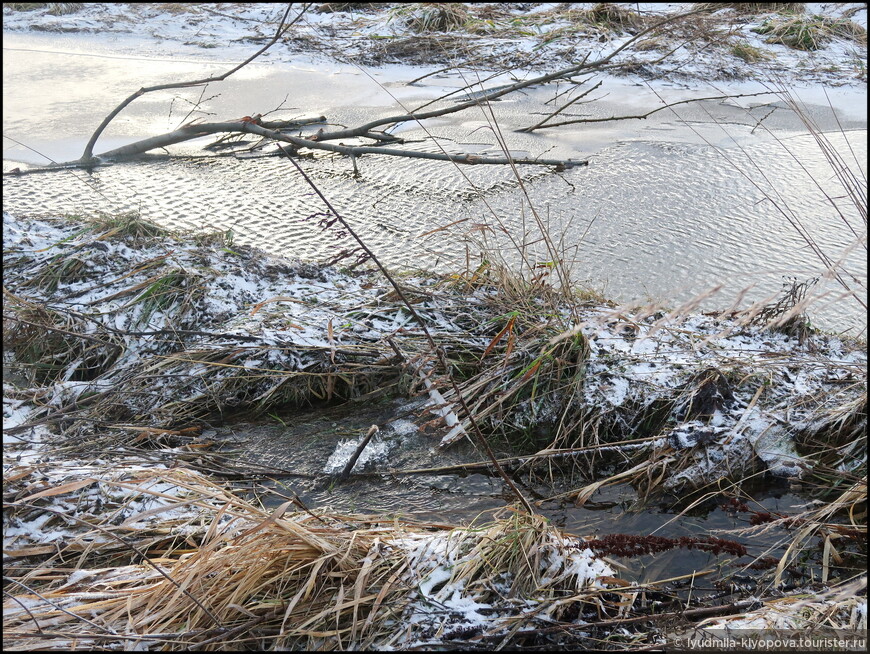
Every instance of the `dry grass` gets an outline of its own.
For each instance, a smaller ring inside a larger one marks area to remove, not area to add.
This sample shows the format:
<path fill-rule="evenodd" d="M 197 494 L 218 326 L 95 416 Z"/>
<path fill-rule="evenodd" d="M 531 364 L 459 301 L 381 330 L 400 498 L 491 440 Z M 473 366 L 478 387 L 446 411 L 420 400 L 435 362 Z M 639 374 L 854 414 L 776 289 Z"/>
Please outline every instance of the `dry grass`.
<path fill-rule="evenodd" d="M 808 596 L 790 596 L 768 602 L 765 606 L 737 615 L 726 618 L 711 618 L 701 621 L 689 631 L 682 634 L 683 640 L 687 637 L 701 642 L 709 638 L 721 639 L 736 633 L 745 638 L 755 638 L 762 642 L 771 643 L 775 636 L 784 632 L 797 632 L 817 639 L 822 648 L 827 639 L 849 636 L 860 642 L 867 630 L 866 600 L 863 596 L 866 592 L 866 579 Z"/>
<path fill-rule="evenodd" d="M 10 585 L 4 607 L 4 642 L 26 649 L 67 649 L 72 641 L 96 649 L 110 649 L 124 643 L 149 643 L 171 649 L 379 649 L 433 636 L 438 631 L 461 642 L 478 632 L 449 626 L 461 623 L 461 610 L 432 610 L 455 601 L 454 591 L 476 605 L 492 607 L 495 632 L 536 622 L 539 613 L 555 616 L 605 604 L 599 596 L 608 580 L 595 580 L 610 570 L 582 548 L 582 541 L 561 534 L 541 518 L 518 514 L 479 527 L 446 529 L 396 523 L 380 525 L 361 518 L 288 512 L 290 502 L 267 513 L 190 470 L 104 476 L 34 493 L 28 474 L 14 474 L 4 491 L 10 499 L 4 506 L 5 519 L 28 521 L 42 516 L 61 517 L 52 507 L 81 495 L 68 539 L 62 547 L 20 547 L 6 553 L 22 563 L 40 561 L 40 566 L 14 564 L 6 570 Z M 104 506 L 100 514 L 88 515 L 90 493 L 83 494 L 82 488 L 102 489 Z M 130 508 L 123 520 L 112 519 L 126 506 Z M 155 507 L 142 511 L 143 500 L 153 501 Z M 63 565 L 74 559 L 75 571 Z M 159 514 L 183 517 L 155 519 Z M 580 571 L 592 565 L 591 575 Z"/>
<path fill-rule="evenodd" d="M 16 368 L 35 384 L 48 385 L 56 381 L 90 381 L 108 371 L 124 350 L 123 340 L 105 330 L 92 330 L 92 321 L 69 313 L 50 309 L 39 303 L 33 303 L 5 291 L 3 337 L 4 347 L 17 351 L 15 363 L 10 362 L 10 367 Z"/>
<path fill-rule="evenodd" d="M 341 3 L 333 2 L 331 3 L 322 3 L 315 9 L 319 13 L 350 12 L 359 11 L 363 12 L 372 11 L 377 11 L 384 8 L 382 3 L 368 3 L 364 2 L 356 3 Z"/>
<path fill-rule="evenodd" d="M 422 33 L 411 37 L 379 38 L 374 42 L 377 50 L 364 56 L 365 61 L 370 61 L 374 64 L 378 65 L 383 62 L 404 63 L 431 63 L 450 62 L 459 59 L 469 58 L 476 48 L 476 44 L 468 42 L 466 38 L 460 35 L 436 33 Z"/>
<path fill-rule="evenodd" d="M 14 11 L 34 11 L 40 9 L 47 8 L 47 14 L 55 16 L 61 16 L 76 13 L 83 7 L 83 3 L 4 3 L 4 7 L 7 7 Z"/>
<path fill-rule="evenodd" d="M 406 5 L 402 5 L 391 10 L 392 18 L 398 18 L 411 30 L 418 33 L 439 32 L 449 32 L 461 29 L 470 21 L 470 14 L 462 3 L 411 3 Z"/>
<path fill-rule="evenodd" d="M 67 220 L 80 222 L 90 229 L 102 239 L 122 238 L 126 241 L 141 245 L 149 243 L 154 239 L 166 238 L 171 235 L 170 231 L 142 218 L 137 211 L 112 214 L 103 212 L 90 216 L 71 215 L 65 216 Z"/>
<path fill-rule="evenodd" d="M 187 13 L 198 13 L 199 8 L 191 5 L 191 3 L 159 3 L 156 8 L 163 12 L 175 15 L 179 15 Z"/>
<path fill-rule="evenodd" d="M 129 515 L 115 526 L 97 508 L 75 526 L 81 530 L 61 550 L 42 544 L 12 553 L 19 559 L 40 561 L 36 569 L 23 565 L 10 572 L 14 591 L 5 606 L 6 639 L 29 648 L 68 648 L 72 638 L 81 646 L 108 647 L 145 641 L 175 649 L 302 648 L 374 649 L 442 636 L 506 645 L 512 641 L 502 633 L 495 643 L 477 631 L 454 630 L 455 613 L 443 609 L 434 628 L 431 605 L 446 606 L 458 586 L 476 603 L 511 607 L 508 636 L 536 623 L 539 613 L 569 623 L 614 611 L 613 598 L 585 585 L 564 561 L 582 545 L 565 537 L 539 517 L 517 514 L 486 526 L 436 531 L 396 523 L 388 527 L 342 516 L 289 514 L 287 504 L 270 514 L 189 471 L 151 472 L 130 479 L 78 480 L 45 487 L 29 472 L 19 470 L 7 492 L 7 516 L 27 523 L 48 515 L 48 528 L 62 524 L 65 518 L 49 502 L 78 498 L 89 485 L 134 487 L 136 495 L 170 495 L 146 487 L 153 481 L 172 483 L 186 492 L 169 498 L 166 511 L 196 506 L 198 513 L 145 528 Z M 468 272 L 454 283 L 457 304 L 465 291 L 487 285 L 500 289 L 485 312 L 475 315 L 468 333 L 485 334 L 485 345 L 469 345 L 466 335 L 438 338 L 464 376 L 461 388 L 472 413 L 489 431 L 533 449 L 590 448 L 589 461 L 606 460 L 616 471 L 600 477 L 591 462 L 584 473 L 589 483 L 560 494 L 581 504 L 604 485 L 630 482 L 647 498 L 705 457 L 716 442 L 698 440 L 694 447 L 677 453 L 667 442 L 651 447 L 608 447 L 613 441 L 641 433 L 650 440 L 667 435 L 673 421 L 709 421 L 743 382 L 757 380 L 746 371 L 716 363 L 689 373 L 671 394 L 608 409 L 585 403 L 590 342 L 580 331 L 559 339 L 583 303 L 560 281 L 571 277 L 553 248 L 542 267 L 528 252 L 519 253 L 530 274 L 517 275 L 496 263 Z M 112 371 L 115 388 L 93 401 L 87 421 L 123 421 L 167 429 L 238 411 L 256 414 L 276 406 L 353 397 L 398 381 L 411 368 L 423 370 L 427 353 L 412 335 L 398 339 L 405 361 L 382 341 L 338 348 L 265 345 L 250 339 L 208 335 L 195 341 L 174 337 Z M 777 581 L 817 534 L 824 539 L 824 567 L 830 572 L 842 550 L 836 535 L 866 527 L 866 469 L 840 469 L 859 458 L 866 421 L 866 394 L 846 402 L 836 392 L 798 443 L 817 464 L 813 473 L 833 481 L 834 499 L 807 516 L 776 571 Z M 89 325 L 65 312 L 37 306 L 13 296 L 5 338 L 40 374 L 39 383 L 101 375 L 111 369 L 127 342 L 88 343 Z M 123 300 L 135 326 L 146 328 L 155 314 L 169 315 L 176 326 L 195 326 L 196 311 L 209 280 L 161 259 L 148 266 L 144 279 L 122 277 L 106 284 L 106 297 Z M 23 256 L 12 263 L 21 288 L 53 293 L 62 282 L 84 275 L 88 257 L 77 247 L 34 271 Z M 796 285 L 782 301 L 755 310 L 744 322 L 810 339 L 803 313 L 806 292 Z M 584 18 L 604 30 L 627 31 L 639 28 L 631 11 L 603 3 L 588 11 Z M 96 227 L 96 240 L 112 238 L 149 239 L 166 237 L 132 219 Z M 440 11 L 413 18 L 419 32 L 457 29 L 468 17 L 446 20 Z M 117 516 L 134 501 L 110 497 L 109 516 Z M 256 310 L 279 323 L 288 317 L 261 302 Z M 254 365 L 276 348 L 286 358 L 280 363 Z M 199 247 L 227 246 L 226 236 L 201 239 Z M 636 596 L 626 591 L 618 615 L 627 616 Z M 747 471 L 739 468 L 702 481 L 712 484 Z M 537 600 L 536 610 L 523 613 L 515 598 Z M 774 363 L 759 364 L 760 375 L 775 379 Z M 76 574 L 56 569 L 71 557 L 76 557 Z M 677 310 L 671 325 L 662 317 L 662 329 L 680 330 Z M 111 575 L 95 569 L 97 564 L 116 567 Z M 359 310 L 374 312 L 384 307 L 372 305 Z M 640 319 L 625 325 L 640 330 Z"/>
<path fill-rule="evenodd" d="M 599 3 L 581 12 L 578 18 L 583 22 L 592 25 L 601 30 L 619 33 L 634 33 L 643 27 L 645 22 L 642 16 L 638 13 L 614 3 Z"/>
<path fill-rule="evenodd" d="M 867 40 L 866 29 L 853 21 L 846 19 L 834 19 L 822 16 L 797 16 L 799 17 L 765 20 L 759 27 L 752 29 L 756 33 L 767 36 L 766 42 L 776 44 L 782 44 L 795 49 L 811 51 L 818 50 L 834 39 L 841 39 L 857 43 L 866 47 Z"/>
<path fill-rule="evenodd" d="M 713 12 L 725 9 L 730 9 L 741 14 L 748 14 L 771 13 L 769 12 L 792 14 L 800 13 L 804 12 L 806 8 L 804 3 L 695 3 L 693 9 Z"/>
<path fill-rule="evenodd" d="M 744 41 L 740 41 L 731 46 L 731 53 L 742 60 L 747 63 L 755 63 L 772 59 L 773 57 L 771 54 Z"/>

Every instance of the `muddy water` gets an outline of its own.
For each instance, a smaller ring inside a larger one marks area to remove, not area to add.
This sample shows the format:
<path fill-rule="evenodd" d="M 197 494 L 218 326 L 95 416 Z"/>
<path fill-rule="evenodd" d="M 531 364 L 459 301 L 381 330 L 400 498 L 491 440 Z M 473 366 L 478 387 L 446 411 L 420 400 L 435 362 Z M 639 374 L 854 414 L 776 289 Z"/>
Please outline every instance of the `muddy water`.
<path fill-rule="evenodd" d="M 494 248 L 506 245 L 505 232 L 521 245 L 534 243 L 541 234 L 528 204 L 574 260 L 574 278 L 626 303 L 656 300 L 672 307 L 714 287 L 722 287 L 704 306 L 727 308 L 744 288 L 747 301 L 775 295 L 788 275 L 802 280 L 820 273 L 819 261 L 779 208 L 793 213 L 823 250 L 866 284 L 865 249 L 848 249 L 856 239 L 814 182 L 831 196 L 842 195 L 817 146 L 787 109 L 758 105 L 772 98 L 687 105 L 676 115 L 665 110 L 647 120 L 545 130 L 531 135 L 512 132 L 551 110 L 552 89 L 542 89 L 493 103 L 499 124 L 514 151 L 554 157 L 590 158 L 590 166 L 558 174 L 535 168 L 521 169 L 524 190 L 504 167 L 456 167 L 447 163 L 377 157 L 362 158 L 357 179 L 347 161 L 325 157 L 305 163 L 310 175 L 384 261 L 394 267 L 421 266 L 451 271 L 465 267 L 467 254 L 474 258 L 483 235 Z M 4 178 L 4 209 L 23 212 L 136 211 L 167 226 L 232 229 L 238 242 L 252 243 L 278 254 L 313 260 L 329 259 L 343 245 L 306 218 L 323 208 L 286 161 L 192 156 L 181 160 L 158 159 L 94 171 Z M 4 35 L 4 131 L 53 159 L 76 158 L 93 127 L 117 101 L 139 85 L 212 73 L 226 68 L 226 63 L 152 56 L 114 56 L 107 44 L 73 39 Z M 251 65 L 229 83 L 205 91 L 208 109 L 223 119 L 285 104 L 285 116 L 326 114 L 334 124 L 352 125 L 410 108 L 464 84 L 457 76 L 444 75 L 411 87 L 400 82 L 420 75 L 419 68 L 374 70 L 371 78 L 356 69 L 301 62 L 297 65 Z M 200 90 L 145 97 L 123 112 L 98 146 L 98 151 L 173 128 L 183 120 Z M 416 147 L 453 150 L 494 151 L 496 141 L 484 114 L 476 110 L 398 129 Z M 849 114 L 810 104 L 807 110 L 857 170 L 866 160 L 866 111 Z M 649 89 L 623 80 L 607 80 L 600 101 L 582 107 L 583 115 L 602 117 L 644 111 L 659 103 Z M 811 309 L 815 322 L 829 328 L 862 327 L 866 319 L 856 301 L 836 300 L 838 287 L 824 282 L 817 287 L 828 294 Z M 45 160 L 4 139 L 4 167 Z M 553 257 L 538 245 L 527 245 L 531 261 L 547 261 Z M 685 97 L 685 90 L 665 85 L 655 90 L 669 100 Z M 421 239 L 420 234 L 459 220 L 453 229 Z M 846 201 L 836 200 L 853 225 L 861 224 Z M 514 246 L 504 251 L 505 259 L 516 261 Z M 775 137 L 758 127 L 760 118 Z"/>
<path fill-rule="evenodd" d="M 483 469 L 459 472 L 449 467 L 486 459 L 463 441 L 445 451 L 435 448 L 439 437 L 411 430 L 399 437 L 384 436 L 393 444 L 386 455 L 380 456 L 343 482 L 327 476 L 325 464 L 343 441 L 357 441 L 370 425 L 410 419 L 421 410 L 421 403 L 397 400 L 317 409 L 309 412 L 273 415 L 274 421 L 254 425 L 244 422 L 226 426 L 206 434 L 224 443 L 223 450 L 244 469 L 246 460 L 289 472 L 263 484 L 274 493 L 259 496 L 272 508 L 296 496 L 315 513 L 323 512 L 385 515 L 423 523 L 467 524 L 485 522 L 514 501 L 501 479 Z M 783 532 L 774 531 L 749 537 L 727 532 L 748 526 L 748 514 L 731 514 L 716 504 L 703 505 L 680 516 L 667 499 L 639 511 L 631 510 L 638 497 L 629 486 L 606 487 L 595 493 L 582 508 L 570 501 L 546 499 L 570 488 L 582 487 L 583 481 L 562 476 L 551 477 L 541 468 L 533 475 L 517 474 L 526 497 L 539 503 L 539 511 L 564 531 L 584 537 L 597 537 L 614 533 L 671 537 L 715 535 L 742 543 L 754 557 L 783 555 Z M 679 549 L 654 555 L 615 559 L 624 577 L 644 582 L 714 569 L 729 557 L 691 550 Z M 807 502 L 789 491 L 787 484 L 748 492 L 754 499 L 753 510 L 794 514 Z M 726 565 L 725 572 L 737 572 L 752 559 L 744 558 Z M 449 468 L 420 474 L 397 472 L 422 469 Z M 695 589 L 705 587 L 705 581 L 699 581 Z"/>

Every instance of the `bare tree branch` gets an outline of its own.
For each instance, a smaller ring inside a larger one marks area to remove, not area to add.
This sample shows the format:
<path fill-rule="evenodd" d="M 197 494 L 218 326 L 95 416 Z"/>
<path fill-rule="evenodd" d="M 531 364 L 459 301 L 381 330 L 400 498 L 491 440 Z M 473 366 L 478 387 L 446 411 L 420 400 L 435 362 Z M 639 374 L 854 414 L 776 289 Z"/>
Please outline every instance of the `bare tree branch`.
<path fill-rule="evenodd" d="M 339 214 L 322 192 L 314 183 L 286 149 L 281 146 L 282 150 L 306 182 L 315 192 L 330 211 L 341 224 L 344 230 L 352 237 L 381 272 L 393 288 L 397 295 L 420 327 L 430 347 L 430 353 L 437 357 L 472 427 L 477 440 L 475 444 L 481 447 L 497 472 L 507 484 L 529 515 L 536 515 L 535 510 L 500 464 L 467 403 L 455 378 L 443 348 L 437 345 L 426 323 L 408 299 L 402 288 L 371 249 L 353 229 L 343 216 Z M 344 469 L 349 473 L 352 463 Z M 362 451 L 362 445 L 357 451 Z"/>
<path fill-rule="evenodd" d="M 128 97 L 109 114 L 103 120 L 89 140 L 79 161 L 83 163 L 90 163 L 93 159 L 93 149 L 100 136 L 113 119 L 125 108 L 136 99 L 147 93 L 160 90 L 195 87 L 224 80 L 251 62 L 272 46 L 290 27 L 298 21 L 311 5 L 311 3 L 305 4 L 299 14 L 289 23 L 285 23 L 293 3 L 289 3 L 274 36 L 267 44 L 243 62 L 222 75 L 186 82 L 169 83 L 148 87 L 143 87 Z"/>
<path fill-rule="evenodd" d="M 100 154 L 96 157 L 104 162 L 128 158 L 156 149 L 202 137 L 209 134 L 226 133 L 248 133 L 244 128 L 246 121 L 230 121 L 232 122 L 188 124 L 168 133 L 148 138 Z M 262 126 L 266 129 L 270 138 L 274 138 L 272 134 L 281 134 L 277 130 L 323 123 L 327 120 L 325 115 L 311 118 L 294 121 L 279 121 L 263 122 Z M 306 139 L 297 138 L 301 143 Z"/>
<path fill-rule="evenodd" d="M 609 54 L 590 62 L 588 52 L 578 63 L 556 71 L 486 91 L 477 97 L 451 106 L 424 111 L 419 108 L 407 113 L 382 118 L 354 127 L 325 132 L 321 129 L 316 135 L 307 137 L 289 135 L 280 131 L 286 124 L 246 118 L 235 121 L 196 124 L 190 123 L 169 133 L 149 138 L 94 156 L 93 149 L 100 135 L 115 117 L 136 98 L 152 91 L 200 86 L 225 79 L 258 57 L 281 38 L 291 26 L 297 22 L 311 5 L 307 3 L 293 20 L 286 23 L 292 4 L 287 7 L 274 35 L 269 42 L 243 62 L 221 75 L 198 80 L 144 87 L 127 98 L 104 119 L 92 136 L 79 160 L 50 168 L 91 167 L 115 160 L 129 158 L 156 148 L 161 148 L 210 134 L 223 133 L 234 134 L 249 133 L 290 144 L 294 151 L 303 148 L 333 152 L 351 157 L 353 163 L 359 155 L 374 154 L 455 162 L 465 164 L 514 165 L 518 164 L 555 166 L 559 170 L 585 165 L 588 161 L 513 157 L 506 151 L 503 157 L 466 153 L 424 152 L 383 147 L 386 143 L 402 143 L 401 139 L 377 129 L 383 126 L 444 116 L 482 105 L 519 90 L 559 79 L 571 78 L 579 73 L 590 73 L 609 68 L 615 56 L 645 35 L 665 25 L 702 12 L 698 10 L 667 17 L 642 30 Z M 577 98 L 556 111 L 539 124 L 519 131 L 527 131 L 582 122 L 645 118 L 667 107 L 661 107 L 642 115 L 596 119 L 583 119 L 553 123 L 546 123 L 581 98 Z M 372 145 L 348 146 L 343 143 L 335 144 L 328 142 L 361 137 L 375 141 Z"/>
<path fill-rule="evenodd" d="M 410 150 L 403 150 L 378 146 L 347 146 L 340 144 L 324 143 L 317 136 L 306 138 L 289 135 L 252 122 L 236 121 L 221 123 L 206 123 L 187 126 L 170 133 L 150 138 L 103 153 L 98 157 L 103 160 L 116 160 L 135 156 L 155 148 L 163 147 L 210 134 L 231 132 L 240 133 L 251 133 L 293 145 L 294 149 L 303 148 L 333 152 L 352 157 L 368 154 L 447 161 L 463 164 L 477 164 L 504 165 L 512 162 L 516 164 L 554 166 L 560 170 L 587 165 L 587 160 L 529 158 L 482 155 L 467 153 L 453 155 L 439 152 L 425 152 Z"/>
<path fill-rule="evenodd" d="M 713 96 L 683 100 L 667 104 L 642 114 L 622 116 L 613 116 L 602 118 L 583 118 L 570 120 L 554 123 L 544 124 L 548 120 L 557 114 L 558 110 L 539 123 L 533 126 L 527 127 L 517 130 L 519 132 L 531 132 L 538 129 L 542 129 L 574 124 L 604 122 L 635 119 L 645 119 L 651 115 L 668 108 L 684 104 L 704 101 L 758 96 L 763 95 L 771 95 L 769 91 L 744 94 L 734 94 Z M 569 106 L 565 105 L 559 111 Z"/>

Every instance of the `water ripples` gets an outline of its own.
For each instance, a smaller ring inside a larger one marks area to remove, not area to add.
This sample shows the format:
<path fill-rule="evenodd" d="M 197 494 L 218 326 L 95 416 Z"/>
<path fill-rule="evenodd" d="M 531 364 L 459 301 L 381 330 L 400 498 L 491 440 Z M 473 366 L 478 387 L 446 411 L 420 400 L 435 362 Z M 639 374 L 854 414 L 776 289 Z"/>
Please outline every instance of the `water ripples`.
<path fill-rule="evenodd" d="M 814 178 L 832 195 L 842 194 L 811 136 L 802 136 L 724 151 L 731 163 L 714 149 L 703 145 L 634 141 L 618 143 L 594 155 L 589 166 L 559 175 L 545 169 L 521 168 L 523 185 L 540 217 L 556 237 L 570 243 L 579 241 L 577 280 L 590 280 L 619 301 L 644 301 L 651 297 L 674 305 L 721 283 L 725 288 L 712 304 L 726 307 L 741 289 L 754 284 L 750 299 L 777 293 L 786 275 L 808 278 L 821 269 L 815 255 L 766 195 L 791 208 L 822 249 L 835 259 L 855 238 L 815 186 Z M 157 159 L 84 172 L 4 178 L 4 205 L 8 211 L 54 213 L 137 210 L 145 217 L 171 227 L 232 229 L 238 241 L 256 245 L 276 254 L 317 261 L 330 260 L 343 245 L 317 224 L 324 205 L 287 161 L 276 158 L 194 158 L 172 161 Z M 534 241 L 538 231 L 519 183 L 505 167 L 457 166 L 444 162 L 371 156 L 359 159 L 361 177 L 355 178 L 349 161 L 322 156 L 302 164 L 328 198 L 386 263 L 394 267 L 436 267 L 445 271 L 465 267 L 467 237 L 480 238 L 484 224 L 488 243 L 503 246 L 509 239 Z M 824 324 L 864 324 L 857 302 L 837 302 L 819 317 Z M 847 268 L 866 283 L 865 248 L 857 247 L 846 259 Z M 866 160 L 866 131 L 850 132 L 849 144 L 860 161 Z M 459 220 L 457 227 L 420 240 L 419 235 Z M 848 152 L 842 134 L 827 135 L 840 152 Z M 539 245 L 539 261 L 550 257 Z"/>

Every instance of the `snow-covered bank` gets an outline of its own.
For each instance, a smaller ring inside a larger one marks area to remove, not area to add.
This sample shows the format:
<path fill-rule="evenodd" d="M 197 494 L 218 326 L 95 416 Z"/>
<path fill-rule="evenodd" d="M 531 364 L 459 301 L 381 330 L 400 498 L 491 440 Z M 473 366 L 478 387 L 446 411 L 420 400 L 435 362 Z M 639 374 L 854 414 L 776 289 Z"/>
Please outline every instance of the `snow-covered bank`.
<path fill-rule="evenodd" d="M 235 248 L 228 234 L 168 234 L 131 216 L 85 220 L 4 216 L 6 368 L 12 373 L 4 388 L 4 471 L 9 502 L 4 511 L 4 548 L 11 562 L 50 558 L 56 551 L 91 557 L 79 572 L 53 577 L 49 602 L 25 589 L 4 605 L 5 625 L 28 643 L 40 640 L 29 615 L 38 613 L 40 625 L 69 624 L 70 613 L 84 611 L 107 621 L 122 611 L 126 639 L 153 641 L 152 610 L 165 615 L 161 633 L 173 628 L 172 616 L 194 610 L 171 588 L 191 576 L 208 581 L 213 611 L 242 611 L 252 620 L 271 620 L 271 601 L 281 604 L 281 643 L 313 646 L 311 626 L 322 619 L 305 613 L 312 602 L 325 601 L 359 629 L 360 647 L 404 647 L 497 638 L 524 638 L 554 621 L 599 637 L 614 633 L 610 619 L 633 615 L 607 593 L 637 593 L 602 556 L 687 547 L 743 558 L 747 547 L 716 537 L 618 537 L 587 542 L 558 532 L 539 517 L 518 516 L 481 528 L 432 533 L 390 522 L 362 535 L 352 518 L 317 516 L 317 506 L 283 517 L 291 503 L 272 515 L 235 498 L 233 489 L 190 468 L 214 466 L 201 428 L 229 416 L 321 400 L 348 399 L 392 383 L 392 393 L 425 392 L 431 400 L 414 415 L 384 425 L 385 437 L 367 462 L 370 470 L 388 472 L 379 454 L 401 446 L 401 434 L 420 431 L 435 445 L 456 430 L 447 417 L 460 411 L 428 354 L 421 332 L 395 294 L 372 273 L 343 271 L 269 257 L 250 248 Z M 866 348 L 788 321 L 778 330 L 745 316 L 631 311 L 592 299 L 559 316 L 540 293 L 528 297 L 522 313 L 486 278 L 399 276 L 405 292 L 457 369 L 477 372 L 460 383 L 488 436 L 517 434 L 533 424 L 564 447 L 538 452 L 548 467 L 595 450 L 603 465 L 592 465 L 589 485 L 562 490 L 582 503 L 602 485 L 620 479 L 644 486 L 654 472 L 659 481 L 644 492 L 692 490 L 718 482 L 738 483 L 757 472 L 796 478 L 816 475 L 816 464 L 829 466 L 834 448 L 844 474 L 859 475 L 867 456 L 852 438 L 866 418 Z M 223 600 L 231 588 L 217 571 L 231 569 L 242 586 L 259 578 L 282 579 L 266 603 L 261 594 Z M 346 574 L 360 612 L 345 613 L 342 586 L 325 586 L 320 600 L 304 591 L 321 573 Z M 153 548 L 169 581 L 150 566 L 133 566 L 142 548 Z M 336 473 L 355 448 L 339 445 L 326 465 Z M 387 593 L 394 593 L 403 610 L 378 621 Z M 151 608 L 130 628 L 130 601 Z M 195 629 L 176 642 L 190 644 L 205 636 Z M 312 564 L 314 560 L 337 562 L 333 573 Z M 323 626 L 316 638 L 342 638 Z M 855 536 L 842 532 L 841 555 Z M 89 622 L 76 636 L 90 643 Z M 293 560 L 277 577 L 273 566 Z M 787 554 L 781 566 L 797 569 Z"/>
<path fill-rule="evenodd" d="M 695 11 L 689 27 L 664 38 L 656 35 L 627 50 L 617 61 L 646 76 L 670 75 L 679 80 L 769 79 L 775 76 L 790 82 L 812 82 L 833 85 L 866 83 L 866 6 L 861 3 L 808 3 L 795 12 L 794 7 L 778 11 L 757 4 L 753 10 L 731 8 L 702 12 L 689 3 L 613 3 L 597 6 L 591 3 L 460 4 L 369 4 L 325 3 L 313 6 L 297 22 L 281 47 L 267 53 L 270 61 L 290 62 L 299 52 L 313 53 L 325 60 L 336 59 L 368 65 L 423 63 L 467 63 L 523 68 L 560 67 L 571 63 L 586 49 L 600 53 L 620 47 L 635 34 L 655 22 L 683 12 Z M 157 46 L 165 54 L 168 45 L 184 57 L 214 59 L 217 53 L 231 60 L 246 49 L 271 37 L 285 8 L 279 5 L 254 3 L 230 7 L 205 3 L 171 4 L 77 3 L 31 5 L 29 10 L 16 10 L 12 3 L 4 4 L 4 31 L 64 34 L 96 34 L 111 40 L 113 54 L 141 53 Z M 773 26 L 795 18 L 805 20 L 804 32 L 816 37 L 807 50 L 771 36 Z M 141 25 L 147 25 L 148 36 L 143 38 Z"/>
<path fill-rule="evenodd" d="M 150 428 L 175 429 L 241 411 L 257 413 L 288 403 L 306 404 L 316 397 L 350 399 L 401 377 L 402 366 L 411 366 L 410 389 L 420 388 L 448 406 L 432 409 L 444 426 L 443 447 L 472 430 L 467 421 L 460 430 L 452 413 L 459 404 L 448 386 L 436 392 L 426 375 L 425 341 L 418 325 L 385 282 L 368 273 L 356 275 L 266 256 L 249 248 L 234 249 L 226 234 L 169 236 L 132 218 L 100 223 L 16 219 L 6 213 L 4 220 L 7 301 L 13 316 L 6 332 L 15 364 L 41 387 L 42 414 L 65 410 L 84 397 L 91 397 L 93 414 L 103 419 L 128 420 Z M 458 354 L 456 364 L 469 366 L 468 351 L 488 352 L 493 364 L 504 355 L 504 366 L 479 364 L 466 401 L 474 401 L 478 418 L 507 434 L 535 429 L 565 448 L 579 445 L 567 435 L 573 417 L 595 412 L 621 437 L 647 436 L 652 459 L 682 460 L 666 487 L 697 487 L 760 467 L 776 475 L 799 477 L 813 465 L 797 452 L 793 443 L 839 407 L 853 402 L 862 394 L 867 349 L 833 336 L 809 332 L 799 316 L 786 320 L 789 306 L 768 317 L 761 309 L 731 316 L 630 309 L 586 304 L 569 323 L 564 317 L 550 325 L 528 312 L 491 344 L 501 310 L 498 288 L 484 286 L 465 294 L 444 279 L 406 276 L 402 281 L 433 336 Z M 582 386 L 582 393 L 567 393 L 562 387 L 566 374 Z M 554 339 L 549 347 L 525 339 L 525 331 Z M 581 368 L 569 373 L 559 360 L 579 356 Z M 539 298 L 525 312 L 548 311 Z M 522 347 L 501 349 L 516 336 Z M 765 322 L 785 321 L 782 329 L 770 329 Z M 654 406 L 659 414 L 652 425 L 647 414 Z M 559 321 L 574 335 L 559 335 Z M 539 389 L 528 396 L 526 387 L 533 382 Z M 63 335 L 81 333 L 79 343 Z"/>

